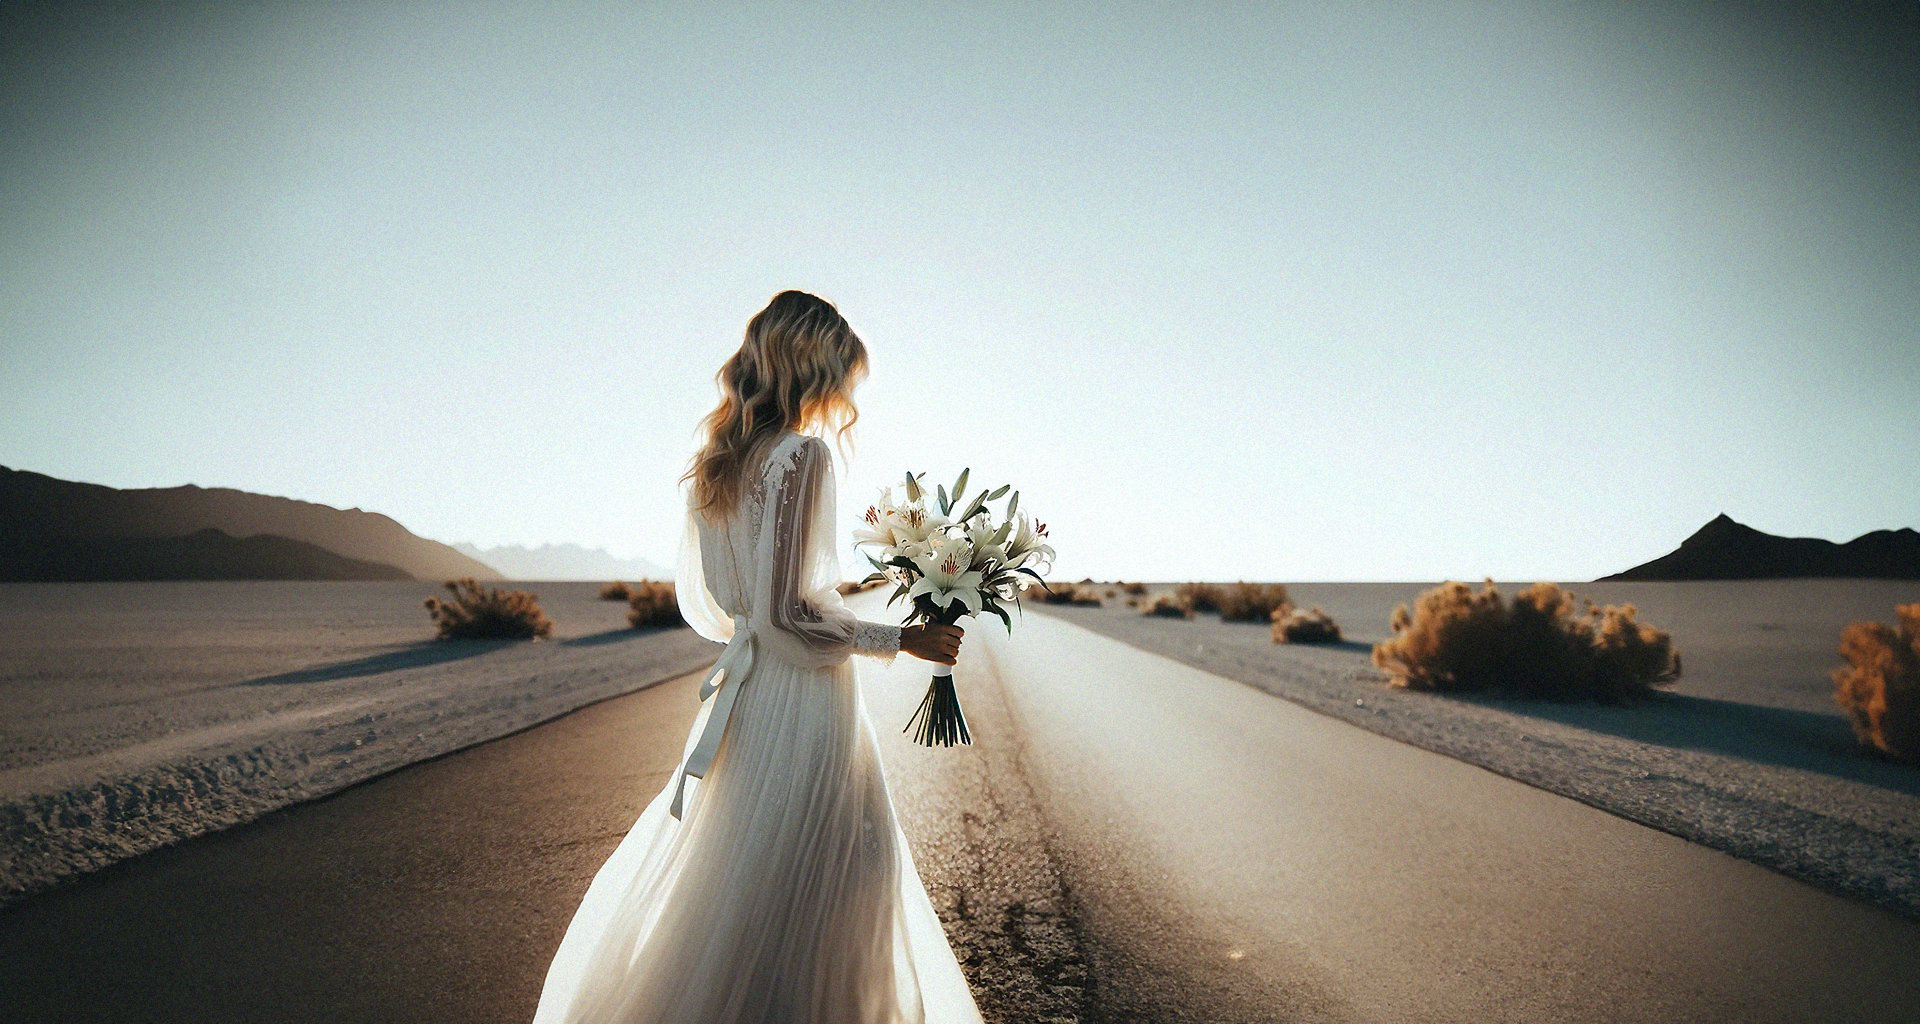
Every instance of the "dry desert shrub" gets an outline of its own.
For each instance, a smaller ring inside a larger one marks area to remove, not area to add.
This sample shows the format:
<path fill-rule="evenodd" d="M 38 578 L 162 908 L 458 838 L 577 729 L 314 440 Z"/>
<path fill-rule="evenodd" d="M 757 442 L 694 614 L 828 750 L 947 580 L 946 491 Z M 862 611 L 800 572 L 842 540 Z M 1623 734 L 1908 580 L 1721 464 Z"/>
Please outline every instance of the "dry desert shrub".
<path fill-rule="evenodd" d="M 1074 587 L 1070 584 L 1052 584 L 1045 586 L 1035 584 L 1021 594 L 1021 599 L 1043 604 L 1067 604 L 1071 602 L 1071 597 Z"/>
<path fill-rule="evenodd" d="M 1102 605 L 1102 599 L 1093 587 L 1076 584 L 1062 584 L 1044 588 L 1035 585 L 1023 593 L 1023 599 L 1033 599 L 1045 604 L 1061 604 L 1098 607 Z"/>
<path fill-rule="evenodd" d="M 678 606 L 675 586 L 672 582 L 642 580 L 630 586 L 628 622 L 632 628 L 682 625 L 684 621 Z"/>
<path fill-rule="evenodd" d="M 1193 613 L 1190 606 L 1178 596 L 1162 593 L 1149 598 L 1139 598 L 1139 606 L 1143 615 L 1158 617 L 1179 618 L 1190 618 Z"/>
<path fill-rule="evenodd" d="M 1896 759 L 1920 763 L 1920 603 L 1896 606 L 1897 627 L 1875 621 L 1850 623 L 1842 631 L 1839 651 L 1848 664 L 1831 673 L 1836 685 L 1835 700 L 1846 712 L 1860 742 Z"/>
<path fill-rule="evenodd" d="M 615 580 L 602 586 L 598 594 L 599 600 L 612 601 L 624 601 L 630 598 L 630 590 L 628 584 L 622 581 Z"/>
<path fill-rule="evenodd" d="M 1216 604 L 1223 621 L 1257 622 L 1270 622 L 1277 612 L 1291 611 L 1292 605 L 1286 586 L 1279 584 L 1260 584 L 1237 582 L 1230 586 L 1220 588 L 1216 597 Z"/>
<path fill-rule="evenodd" d="M 1302 611 L 1289 606 L 1282 608 L 1276 608 L 1272 614 L 1272 637 L 1274 643 L 1327 643 L 1338 642 L 1341 638 L 1340 629 L 1331 617 L 1318 606 L 1314 606 L 1310 611 Z"/>
<path fill-rule="evenodd" d="M 1119 593 L 1118 589 L 1115 587 L 1107 587 L 1104 592 L 1104 598 L 1110 599 L 1117 598 Z"/>
<path fill-rule="evenodd" d="M 1587 617 L 1592 639 L 1590 688 L 1595 699 L 1608 703 L 1621 703 L 1651 691 L 1652 687 L 1671 684 L 1680 676 L 1681 662 L 1668 633 L 1636 620 L 1636 608 L 1632 603 L 1596 609 L 1587 601 Z"/>
<path fill-rule="evenodd" d="M 1137 597 L 1146 594 L 1147 588 L 1145 584 L 1141 582 L 1135 581 L 1120 584 L 1121 589 L 1128 595 Z"/>
<path fill-rule="evenodd" d="M 442 639 L 527 639 L 549 636 L 553 626 L 538 604 L 534 594 L 520 590 L 504 591 L 494 588 L 483 588 L 472 578 L 464 578 L 443 584 L 454 595 L 452 600 L 428 597 L 425 604 Z"/>
<path fill-rule="evenodd" d="M 1221 585 L 1210 583 L 1191 582 L 1179 584 L 1175 589 L 1173 597 L 1192 612 L 1218 612 L 1223 591 Z"/>
<path fill-rule="evenodd" d="M 1616 704 L 1679 678 L 1680 660 L 1667 633 L 1637 621 L 1633 604 L 1598 608 L 1586 601 L 1584 615 L 1573 612 L 1575 596 L 1552 583 L 1535 583 L 1505 603 L 1489 578 L 1478 593 L 1460 582 L 1448 582 L 1420 595 L 1411 613 L 1405 603 L 1395 608 L 1391 622 L 1395 637 L 1373 647 L 1372 662 L 1390 673 L 1392 685 L 1435 692 L 1491 692 L 1499 695 L 1565 701 L 1587 699 Z"/>

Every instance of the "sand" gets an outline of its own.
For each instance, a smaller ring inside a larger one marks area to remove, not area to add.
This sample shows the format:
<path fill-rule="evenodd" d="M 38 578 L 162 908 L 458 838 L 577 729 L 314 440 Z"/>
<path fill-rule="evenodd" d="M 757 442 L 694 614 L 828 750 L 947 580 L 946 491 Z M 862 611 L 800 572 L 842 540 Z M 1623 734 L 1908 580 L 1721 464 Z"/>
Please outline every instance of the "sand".
<path fill-rule="evenodd" d="M 1886 762 L 1860 749 L 1832 699 L 1827 670 L 1839 664 L 1835 649 L 1841 624 L 1860 618 L 1890 619 L 1893 604 L 1920 598 L 1920 585 L 1885 581 L 1797 580 L 1726 583 L 1568 583 L 1576 594 L 1602 602 L 1633 601 L 1644 620 L 1672 632 L 1686 671 L 1670 692 L 1628 708 L 1445 697 L 1391 689 L 1368 659 L 1371 642 L 1386 638 L 1390 608 L 1432 584 L 1299 584 L 1289 587 L 1298 605 L 1321 604 L 1343 627 L 1350 642 L 1328 647 L 1273 645 L 1264 625 L 1228 623 L 1206 614 L 1187 621 L 1144 617 L 1115 599 L 1102 608 L 1044 606 L 1046 612 L 1150 651 L 1253 686 L 1355 725 L 1468 762 L 1908 916 L 1920 917 L 1920 768 Z"/>
<path fill-rule="evenodd" d="M 418 582 L 178 582 L 0 585 L 0 904 L 52 886 L 64 878 L 340 789 L 398 768 L 529 727 L 582 706 L 689 672 L 712 658 L 718 648 L 684 629 L 637 631 L 626 628 L 623 603 L 596 601 L 596 583 L 515 584 L 538 593 L 556 626 L 553 638 L 536 641 L 436 641 L 422 600 L 437 588 Z"/>

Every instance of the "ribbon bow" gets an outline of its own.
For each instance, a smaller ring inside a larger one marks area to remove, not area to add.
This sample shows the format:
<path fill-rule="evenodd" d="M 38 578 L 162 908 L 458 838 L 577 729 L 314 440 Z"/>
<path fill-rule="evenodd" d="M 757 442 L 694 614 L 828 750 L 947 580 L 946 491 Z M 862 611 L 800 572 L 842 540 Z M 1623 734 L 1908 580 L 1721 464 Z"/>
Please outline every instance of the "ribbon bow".
<path fill-rule="evenodd" d="M 754 662 L 755 636 L 745 615 L 735 615 L 733 635 L 703 681 L 700 690 L 700 698 L 703 703 L 716 692 L 720 691 L 696 745 L 683 764 L 670 810 L 675 819 L 682 819 L 687 776 L 703 778 L 711 765 L 742 683 L 750 673 Z"/>

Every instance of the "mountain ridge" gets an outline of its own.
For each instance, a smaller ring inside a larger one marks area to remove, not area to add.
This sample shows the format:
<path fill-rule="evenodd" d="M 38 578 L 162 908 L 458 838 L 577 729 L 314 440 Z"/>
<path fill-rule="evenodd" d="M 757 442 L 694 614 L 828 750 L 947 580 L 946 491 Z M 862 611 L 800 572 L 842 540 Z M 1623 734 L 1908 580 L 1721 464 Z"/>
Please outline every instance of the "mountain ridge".
<path fill-rule="evenodd" d="M 1907 528 L 1874 530 L 1841 544 L 1820 538 L 1791 538 L 1769 534 L 1739 522 L 1722 512 L 1682 541 L 1674 551 L 1621 572 L 1601 577 L 1599 581 L 1748 579 L 1833 577 L 1837 578 L 1920 579 L 1920 532 Z"/>
<path fill-rule="evenodd" d="M 240 539 L 211 527 L 180 537 L 145 537 L 42 538 L 23 543 L 14 540 L 0 541 L 0 578 L 10 582 L 70 582 L 198 580 L 408 580 L 413 578 L 394 566 L 347 558 L 306 542 L 269 534 L 257 534 Z"/>
<path fill-rule="evenodd" d="M 211 528 L 239 541 L 263 534 L 309 545 L 347 561 L 393 568 L 414 579 L 437 580 L 470 576 L 491 581 L 502 578 L 492 567 L 439 542 L 417 536 L 384 514 L 229 488 L 187 484 L 174 487 L 121 489 L 0 466 L 0 536 L 12 541 L 7 547 L 15 561 L 34 545 L 138 539 L 157 540 L 187 537 Z M 367 570 L 339 565 L 306 553 L 293 562 L 359 573 Z M 263 572 L 280 572 L 291 549 L 279 549 L 260 565 Z M 244 549 L 267 556 L 268 546 L 255 545 Z M 0 578 L 8 578 L 7 561 L 0 560 Z M 39 572 L 58 571 L 38 562 Z"/>

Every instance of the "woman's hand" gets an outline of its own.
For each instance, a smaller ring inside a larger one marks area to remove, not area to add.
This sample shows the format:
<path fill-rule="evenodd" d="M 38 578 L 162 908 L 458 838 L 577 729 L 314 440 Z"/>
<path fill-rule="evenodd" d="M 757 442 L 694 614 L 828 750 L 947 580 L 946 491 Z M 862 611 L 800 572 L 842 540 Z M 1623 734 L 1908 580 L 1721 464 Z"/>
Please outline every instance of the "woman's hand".
<path fill-rule="evenodd" d="M 964 631 L 958 625 L 917 624 L 902 626 L 900 650 L 923 660 L 950 665 L 955 663 L 961 640 Z"/>

